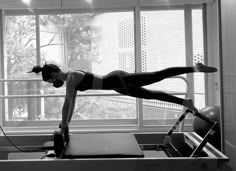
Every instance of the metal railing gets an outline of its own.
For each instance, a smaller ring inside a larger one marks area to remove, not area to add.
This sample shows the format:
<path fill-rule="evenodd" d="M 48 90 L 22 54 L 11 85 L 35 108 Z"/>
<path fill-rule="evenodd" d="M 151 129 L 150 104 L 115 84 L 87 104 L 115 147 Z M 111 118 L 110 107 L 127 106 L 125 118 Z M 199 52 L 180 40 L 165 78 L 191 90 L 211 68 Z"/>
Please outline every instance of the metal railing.
<path fill-rule="evenodd" d="M 1 100 L 2 99 L 13 98 L 36 98 L 53 97 L 63 97 L 66 95 L 64 94 L 29 94 L 31 95 L 28 94 L 24 95 L 0 95 Z M 169 94 L 176 95 L 185 95 L 186 98 L 189 94 L 189 84 L 188 80 L 184 77 L 178 76 L 174 76 L 176 77 L 169 77 L 171 78 L 175 78 L 182 79 L 186 84 L 186 92 L 168 92 Z M 118 93 L 80 93 L 80 94 L 76 96 L 124 96 Z M 6 82 L 27 81 L 44 81 L 41 79 L 0 79 L 0 83 L 2 82 Z M 4 94 L 6 93 L 4 92 L 3 92 Z"/>
<path fill-rule="evenodd" d="M 131 99 L 121 97 L 119 98 L 114 98 L 114 96 L 125 96 L 123 95 L 115 92 L 111 92 L 107 93 L 107 90 L 101 90 L 101 93 L 94 92 L 90 91 L 85 92 L 87 93 L 82 92 L 77 95 L 78 96 L 82 97 L 91 96 L 104 96 L 108 98 L 108 100 L 114 100 L 119 102 L 130 103 L 135 103 L 135 101 Z M 66 95 L 64 94 L 33 94 L 13 95 L 7 95 L 5 91 L 1 96 L 0 94 L 0 99 L 6 99 L 25 98 L 46 98 L 63 97 Z M 173 104 L 167 102 L 163 102 L 155 100 L 153 100 L 157 102 L 153 103 L 153 102 L 149 100 L 148 101 L 144 100 L 142 104 L 146 106 L 159 108 L 166 109 L 179 110 L 177 111 L 184 110 L 185 109 L 180 107 L 182 106 Z M 184 81 L 186 85 L 186 91 L 184 92 L 168 92 L 169 94 L 176 95 L 181 95 L 185 96 L 185 98 L 189 96 L 189 84 L 188 80 L 184 77 L 180 76 L 176 76 L 174 77 L 169 77 L 171 78 L 180 79 Z M 23 82 L 42 81 L 42 79 L 0 79 L 0 83 L 3 83 L 2 86 L 8 86 L 4 83 L 9 82 Z M 180 125 L 180 130 L 182 130 L 183 126 L 184 125 Z"/>

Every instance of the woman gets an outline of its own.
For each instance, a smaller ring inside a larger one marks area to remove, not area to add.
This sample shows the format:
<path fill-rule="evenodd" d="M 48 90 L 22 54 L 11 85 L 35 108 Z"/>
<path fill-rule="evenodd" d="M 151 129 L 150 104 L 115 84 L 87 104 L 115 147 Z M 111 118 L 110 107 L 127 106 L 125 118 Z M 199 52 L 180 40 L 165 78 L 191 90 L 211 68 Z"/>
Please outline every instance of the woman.
<path fill-rule="evenodd" d="M 216 68 L 206 66 L 200 63 L 199 63 L 192 67 L 175 67 L 167 68 L 163 70 L 153 72 L 135 73 L 129 73 L 122 71 L 118 70 L 110 72 L 106 75 L 102 76 L 87 72 L 81 71 L 82 70 L 65 72 L 60 69 L 57 65 L 51 64 L 45 64 L 43 67 L 39 66 L 34 66 L 31 72 L 37 73 L 42 72 L 42 76 L 43 80 L 49 83 L 52 83 L 55 88 L 61 87 L 66 80 L 66 94 L 64 104 L 62 110 L 62 121 L 60 127 L 65 130 L 70 122 L 72 117 L 75 104 L 76 96 L 77 91 L 83 91 L 91 89 L 113 90 L 121 94 L 139 98 L 148 99 L 152 99 L 175 103 L 186 107 L 190 109 L 194 112 L 197 112 L 197 110 L 193 103 L 192 99 L 183 99 L 169 94 L 161 91 L 153 90 L 149 90 L 142 87 L 153 83 L 158 82 L 166 78 L 174 76 L 188 73 L 199 72 L 210 73 L 218 71 Z"/>

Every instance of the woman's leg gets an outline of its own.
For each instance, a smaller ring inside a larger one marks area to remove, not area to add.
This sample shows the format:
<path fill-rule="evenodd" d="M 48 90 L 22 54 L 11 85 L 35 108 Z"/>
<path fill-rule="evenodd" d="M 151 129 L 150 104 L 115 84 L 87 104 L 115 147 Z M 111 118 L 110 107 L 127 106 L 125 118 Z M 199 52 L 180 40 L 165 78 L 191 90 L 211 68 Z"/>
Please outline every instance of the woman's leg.
<path fill-rule="evenodd" d="M 199 72 L 207 72 L 205 73 L 213 72 L 217 71 L 217 69 L 212 67 L 208 67 L 200 63 L 193 67 L 172 67 L 164 69 L 159 71 L 153 72 L 133 73 L 129 73 L 122 71 L 114 71 L 105 76 L 104 77 L 103 88 L 105 89 L 126 88 L 136 87 L 140 87 L 158 82 L 166 78 L 174 76 L 188 73 Z"/>
<path fill-rule="evenodd" d="M 149 90 L 141 87 L 139 88 L 124 89 L 116 90 L 116 91 L 121 94 L 130 96 L 144 99 L 148 99 L 159 100 L 173 103 L 185 106 L 186 107 L 187 107 L 195 112 L 197 112 L 198 111 L 196 107 L 194 105 L 191 99 L 183 99 L 172 95 L 161 91 L 153 90 Z"/>

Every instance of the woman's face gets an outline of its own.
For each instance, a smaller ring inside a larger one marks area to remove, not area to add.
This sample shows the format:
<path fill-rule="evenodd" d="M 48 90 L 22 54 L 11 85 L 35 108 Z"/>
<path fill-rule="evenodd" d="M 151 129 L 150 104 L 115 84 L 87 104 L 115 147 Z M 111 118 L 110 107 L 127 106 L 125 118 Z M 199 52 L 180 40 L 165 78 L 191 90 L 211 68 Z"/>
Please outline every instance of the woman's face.
<path fill-rule="evenodd" d="M 50 75 L 49 79 L 47 80 L 45 81 L 49 83 L 54 83 L 56 80 L 56 73 L 54 72 L 53 71 Z"/>
<path fill-rule="evenodd" d="M 64 81 L 59 80 L 55 80 L 53 83 L 53 86 L 56 88 L 60 88 L 62 85 L 63 87 Z"/>
<path fill-rule="evenodd" d="M 52 83 L 56 81 L 56 79 L 50 78 L 45 82 Z"/>
<path fill-rule="evenodd" d="M 64 82 L 65 81 L 58 80 L 56 79 L 56 75 L 57 74 L 53 73 L 52 72 L 51 77 L 45 82 L 52 83 L 54 84 L 52 85 L 56 88 L 60 88 L 59 87 L 63 86 Z"/>

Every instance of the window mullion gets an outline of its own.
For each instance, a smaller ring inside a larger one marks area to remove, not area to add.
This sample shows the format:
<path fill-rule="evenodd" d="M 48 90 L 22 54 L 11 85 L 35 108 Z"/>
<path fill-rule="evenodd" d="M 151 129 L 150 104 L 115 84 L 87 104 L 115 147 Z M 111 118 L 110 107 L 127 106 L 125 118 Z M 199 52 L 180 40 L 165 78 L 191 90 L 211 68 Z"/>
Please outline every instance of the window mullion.
<path fill-rule="evenodd" d="M 140 11 L 140 7 L 136 6 L 135 5 L 134 12 L 134 31 L 135 49 L 135 72 L 142 72 L 142 62 L 141 42 L 141 28 Z M 138 127 L 141 129 L 143 126 L 143 100 L 138 98 L 137 99 L 136 101 L 137 103 Z"/>
<path fill-rule="evenodd" d="M 192 66 L 193 64 L 193 41 L 192 24 L 192 10 L 190 5 L 185 5 L 184 11 L 185 23 L 185 41 L 186 59 L 186 65 L 188 66 Z M 189 94 L 190 98 L 194 99 L 194 79 L 193 74 L 187 74 L 187 79 L 190 83 L 189 90 Z"/>
<path fill-rule="evenodd" d="M 36 13 L 35 17 L 36 29 L 36 59 L 37 65 L 41 65 L 41 59 L 40 44 L 40 21 L 39 14 Z M 41 111 L 42 107 L 41 104 L 42 106 L 42 99 L 44 98 L 39 98 L 41 99 L 38 99 L 36 103 L 37 103 L 37 107 L 39 111 L 37 112 L 41 113 L 45 111 Z M 37 81 L 37 89 L 39 89 L 40 91 L 41 87 L 41 82 Z"/>
<path fill-rule="evenodd" d="M 190 5 L 185 5 L 184 8 L 184 13 L 185 31 L 185 42 L 186 60 L 186 66 L 192 66 L 193 64 L 193 41 L 192 24 L 192 9 Z M 190 83 L 188 87 L 188 92 L 187 96 L 190 96 L 191 99 L 194 99 L 194 78 L 193 74 L 187 74 L 187 79 L 189 82 Z M 183 131 L 184 123 L 185 122 L 182 122 L 179 128 L 180 131 Z"/>
<path fill-rule="evenodd" d="M 3 68 L 0 71 L 0 76 L 2 80 L 4 77 L 4 49 L 3 51 L 4 47 L 4 32 L 3 34 L 4 28 L 4 14 L 3 10 L 0 10 L 0 36 L 1 34 L 0 39 L 0 66 L 1 64 L 0 68 Z M 5 114 L 5 99 L 2 99 L 0 103 L 1 107 L 2 111 L 1 109 L 0 116 L 0 124 L 1 126 L 4 122 L 3 121 L 5 120 L 4 116 L 5 118 L 4 112 Z M 1 91 L 1 95 L 3 95 L 5 90 L 4 89 L 4 82 L 2 82 L 0 88 L 1 86 L 0 93 Z"/>
<path fill-rule="evenodd" d="M 36 56 L 37 60 L 35 61 L 37 61 L 37 65 L 40 65 L 41 64 L 40 49 L 40 29 L 39 16 L 37 13 L 35 17 L 36 23 Z"/>
<path fill-rule="evenodd" d="M 204 55 L 204 63 L 208 65 L 209 65 L 209 64 L 208 60 L 209 62 L 208 56 L 211 56 L 209 55 L 208 54 L 208 42 L 207 44 L 208 40 L 207 29 L 208 28 L 207 23 L 207 17 L 206 19 L 207 13 L 206 9 L 206 4 L 204 4 L 202 8 L 203 13 L 202 17 L 203 25 L 203 39 Z M 213 102 L 213 100 L 209 98 L 214 98 L 214 95 L 213 95 L 211 90 L 213 86 L 214 87 L 211 83 L 213 82 L 209 82 L 208 74 L 205 74 L 205 81 L 204 79 L 205 83 L 205 93 L 206 91 L 205 99 L 207 107 L 209 104 L 210 106 L 209 102 Z"/>

